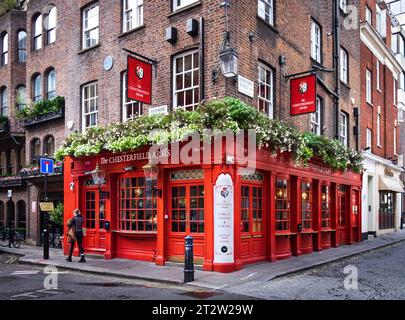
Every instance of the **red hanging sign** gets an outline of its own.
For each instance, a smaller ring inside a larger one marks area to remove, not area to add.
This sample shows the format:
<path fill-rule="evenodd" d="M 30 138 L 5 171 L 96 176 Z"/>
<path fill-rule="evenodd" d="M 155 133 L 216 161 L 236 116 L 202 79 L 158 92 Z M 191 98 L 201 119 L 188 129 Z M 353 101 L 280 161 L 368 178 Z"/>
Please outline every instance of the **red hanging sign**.
<path fill-rule="evenodd" d="M 304 114 L 316 112 L 316 92 L 317 78 L 315 74 L 314 74 L 290 80 L 290 90 L 291 108 L 290 112 L 291 116 Z"/>
<path fill-rule="evenodd" d="M 152 65 L 150 64 L 130 56 L 128 56 L 127 63 L 127 98 L 141 102 L 150 105 L 152 104 Z"/>

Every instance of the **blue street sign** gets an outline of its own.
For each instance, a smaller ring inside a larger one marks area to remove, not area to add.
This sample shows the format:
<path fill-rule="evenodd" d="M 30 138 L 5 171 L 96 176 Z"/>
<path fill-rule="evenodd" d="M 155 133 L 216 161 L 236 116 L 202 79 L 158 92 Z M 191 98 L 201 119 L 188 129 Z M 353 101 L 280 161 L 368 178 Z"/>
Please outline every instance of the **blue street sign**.
<path fill-rule="evenodd" d="M 40 173 L 47 174 L 53 174 L 54 172 L 54 160 L 52 159 L 45 158 L 41 158 L 40 161 Z"/>

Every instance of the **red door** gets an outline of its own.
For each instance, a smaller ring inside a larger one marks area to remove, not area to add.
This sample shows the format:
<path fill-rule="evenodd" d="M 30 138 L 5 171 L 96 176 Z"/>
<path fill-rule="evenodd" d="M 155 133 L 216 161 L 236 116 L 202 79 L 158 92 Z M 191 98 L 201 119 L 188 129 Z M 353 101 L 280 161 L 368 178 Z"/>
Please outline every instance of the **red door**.
<path fill-rule="evenodd" d="M 347 223 L 348 225 L 347 217 L 347 213 L 346 196 L 345 192 L 341 191 L 339 191 L 338 196 L 338 228 L 340 243 L 341 245 L 346 244 L 347 238 Z"/>
<path fill-rule="evenodd" d="M 184 253 L 185 237 L 190 234 L 194 240 L 194 262 L 199 264 L 203 263 L 204 251 L 204 209 L 205 205 L 204 192 L 204 186 L 202 182 L 201 183 L 185 184 L 175 184 L 170 186 L 170 204 L 169 217 L 170 221 L 169 228 L 169 260 L 177 262 L 184 262 Z"/>
<path fill-rule="evenodd" d="M 105 199 L 100 198 L 99 192 L 98 188 L 85 188 L 83 191 L 83 202 L 82 211 L 85 221 L 85 234 L 84 241 L 83 245 L 86 252 L 101 253 L 105 253 L 105 243 L 106 231 L 104 226 L 105 218 Z"/>

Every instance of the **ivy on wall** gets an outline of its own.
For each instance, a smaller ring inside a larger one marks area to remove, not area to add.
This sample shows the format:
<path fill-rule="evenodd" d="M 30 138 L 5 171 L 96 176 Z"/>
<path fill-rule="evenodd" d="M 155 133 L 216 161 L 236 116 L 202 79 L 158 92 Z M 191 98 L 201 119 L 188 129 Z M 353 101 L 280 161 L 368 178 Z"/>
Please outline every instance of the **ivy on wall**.
<path fill-rule="evenodd" d="M 147 145 L 158 144 L 164 144 L 181 141 L 188 138 L 192 134 L 198 133 L 203 137 L 206 129 L 210 129 L 213 134 L 218 134 L 230 130 L 236 133 L 240 130 L 246 130 L 251 129 L 255 130 L 258 148 L 268 150 L 273 156 L 285 152 L 291 153 L 298 165 L 306 166 L 312 157 L 317 157 L 334 170 L 344 170 L 349 169 L 359 173 L 362 169 L 362 157 L 357 152 L 347 148 L 339 141 L 330 139 L 324 136 L 318 136 L 308 132 L 303 133 L 291 125 L 279 120 L 270 118 L 256 109 L 234 98 L 227 97 L 222 100 L 216 100 L 207 102 L 194 111 L 177 110 L 166 115 L 155 115 L 151 116 L 145 115 L 125 123 L 112 124 L 105 127 L 96 127 L 90 128 L 83 133 L 72 133 L 56 152 L 55 157 L 60 160 L 67 156 L 77 157 L 95 155 L 103 151 L 110 151 L 115 153 L 131 151 Z"/>

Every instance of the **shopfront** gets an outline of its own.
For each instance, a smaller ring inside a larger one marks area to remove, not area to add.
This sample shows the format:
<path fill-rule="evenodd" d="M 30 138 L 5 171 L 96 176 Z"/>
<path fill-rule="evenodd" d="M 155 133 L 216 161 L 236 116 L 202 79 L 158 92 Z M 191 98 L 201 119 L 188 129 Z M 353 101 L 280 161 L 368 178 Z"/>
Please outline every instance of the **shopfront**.
<path fill-rule="evenodd" d="M 106 259 L 121 258 L 149 261 L 161 266 L 169 261 L 184 262 L 184 238 L 190 234 L 194 240 L 194 261 L 208 271 L 229 272 L 240 269 L 245 265 L 265 261 L 274 261 L 359 241 L 361 236 L 361 209 L 360 205 L 361 175 L 348 171 L 334 171 L 316 160 L 312 160 L 307 167 L 297 167 L 287 152 L 275 158 L 267 151 L 256 150 L 256 168 L 247 168 L 235 163 L 224 162 L 217 164 L 195 164 L 181 165 L 163 161 L 155 166 L 156 179 L 152 179 L 146 174 L 145 166 L 152 161 L 150 153 L 146 149 L 124 154 L 103 154 L 93 157 L 73 159 L 65 158 L 65 221 L 71 217 L 71 213 L 77 206 L 84 215 L 86 223 L 85 249 L 87 253 L 100 254 Z M 96 185 L 91 175 L 97 166 L 105 173 L 104 183 Z M 164 157 L 170 157 L 170 152 L 166 152 Z M 67 243 L 63 248 L 67 254 Z"/>

